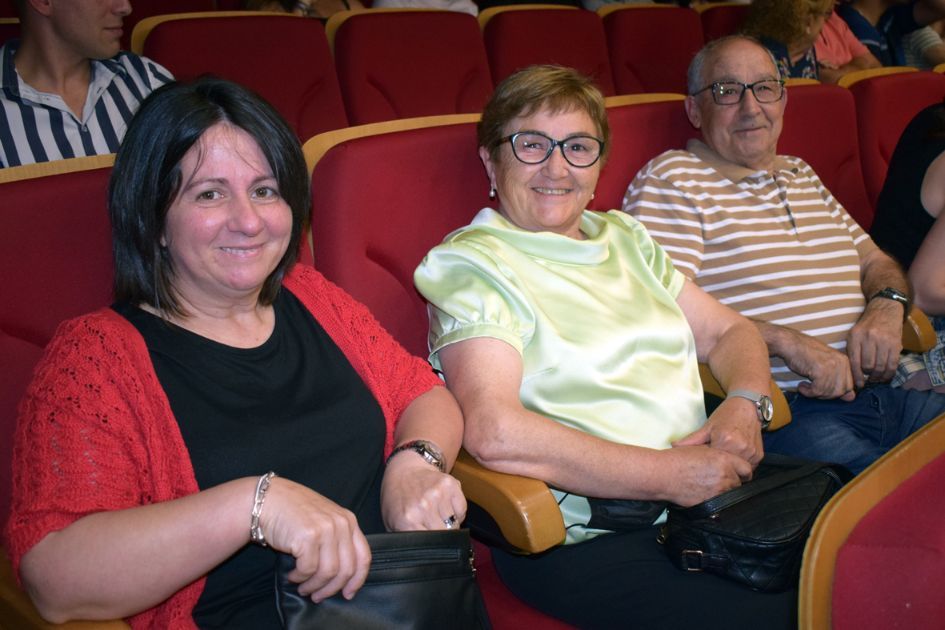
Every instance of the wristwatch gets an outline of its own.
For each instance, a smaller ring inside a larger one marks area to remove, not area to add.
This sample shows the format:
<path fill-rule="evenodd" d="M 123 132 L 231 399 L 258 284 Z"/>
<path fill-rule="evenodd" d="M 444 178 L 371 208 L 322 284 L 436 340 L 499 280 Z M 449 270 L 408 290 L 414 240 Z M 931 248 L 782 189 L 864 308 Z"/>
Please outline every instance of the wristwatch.
<path fill-rule="evenodd" d="M 877 298 L 883 298 L 892 300 L 898 302 L 904 306 L 904 317 L 908 315 L 911 306 L 911 302 L 908 296 L 896 289 L 889 287 L 885 287 L 870 297 L 870 301 Z"/>
<path fill-rule="evenodd" d="M 431 442 L 424 440 L 411 440 L 395 448 L 388 457 L 386 462 L 389 462 L 394 456 L 403 451 L 407 450 L 411 450 L 417 453 L 428 463 L 434 466 L 441 472 L 446 473 L 445 459 L 439 448 Z"/>
<path fill-rule="evenodd" d="M 741 397 L 749 400 L 755 403 L 758 418 L 761 424 L 761 430 L 766 431 L 770 425 L 773 417 L 774 411 L 773 403 L 768 396 L 748 390 L 742 390 L 738 389 L 728 392 L 726 398 L 737 397 Z"/>

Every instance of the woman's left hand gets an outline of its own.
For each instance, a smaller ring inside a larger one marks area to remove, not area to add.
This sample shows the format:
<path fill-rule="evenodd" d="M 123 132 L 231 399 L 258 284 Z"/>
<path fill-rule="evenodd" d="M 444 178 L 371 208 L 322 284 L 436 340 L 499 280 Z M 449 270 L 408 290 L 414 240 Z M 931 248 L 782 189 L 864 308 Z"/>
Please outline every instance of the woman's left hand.
<path fill-rule="evenodd" d="M 466 502 L 458 480 L 447 474 L 442 473 L 418 456 L 410 452 L 405 452 L 390 459 L 385 472 L 381 492 L 382 514 L 386 527 L 390 530 L 434 530 L 458 527 L 466 515 Z"/>
<path fill-rule="evenodd" d="M 739 397 L 732 397 L 725 400 L 720 404 L 701 428 L 682 439 L 673 443 L 674 446 L 705 444 L 725 451 L 741 457 L 755 466 L 759 463 L 763 455 L 763 445 L 761 435 L 761 427 L 754 404 L 750 401 Z"/>

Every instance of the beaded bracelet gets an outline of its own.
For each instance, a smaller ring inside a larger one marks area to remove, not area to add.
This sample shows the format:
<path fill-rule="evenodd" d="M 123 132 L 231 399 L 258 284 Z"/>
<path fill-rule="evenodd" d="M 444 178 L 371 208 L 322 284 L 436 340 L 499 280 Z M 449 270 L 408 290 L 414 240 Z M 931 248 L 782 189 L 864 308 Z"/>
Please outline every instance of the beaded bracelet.
<path fill-rule="evenodd" d="M 252 542 L 264 547 L 268 546 L 259 524 L 260 514 L 272 479 L 277 476 L 272 470 L 260 477 L 257 483 L 255 494 L 254 505 L 252 510 L 251 519 L 250 536 Z"/>

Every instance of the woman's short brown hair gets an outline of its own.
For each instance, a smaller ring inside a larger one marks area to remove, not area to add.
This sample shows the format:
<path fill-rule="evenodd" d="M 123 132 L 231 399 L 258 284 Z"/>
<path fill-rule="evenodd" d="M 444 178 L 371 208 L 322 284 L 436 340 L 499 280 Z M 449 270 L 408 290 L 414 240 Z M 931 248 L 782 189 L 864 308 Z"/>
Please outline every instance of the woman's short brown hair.
<path fill-rule="evenodd" d="M 486 148 L 494 161 L 498 159 L 498 151 L 504 140 L 506 125 L 514 118 L 531 115 L 543 109 L 556 113 L 575 111 L 585 111 L 595 124 L 600 138 L 603 142 L 601 165 L 605 160 L 609 149 L 610 131 L 603 95 L 590 78 L 573 69 L 555 65 L 534 65 L 515 72 L 500 83 L 485 107 L 477 127 L 479 145 Z"/>

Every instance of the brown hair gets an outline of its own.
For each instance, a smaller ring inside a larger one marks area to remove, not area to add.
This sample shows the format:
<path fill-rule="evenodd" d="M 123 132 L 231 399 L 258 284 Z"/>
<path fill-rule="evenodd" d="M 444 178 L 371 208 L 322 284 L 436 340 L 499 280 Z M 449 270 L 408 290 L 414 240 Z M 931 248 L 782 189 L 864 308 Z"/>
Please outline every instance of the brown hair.
<path fill-rule="evenodd" d="M 531 115 L 543 109 L 558 113 L 578 110 L 587 113 L 596 126 L 600 138 L 603 142 L 601 165 L 605 160 L 609 149 L 610 131 L 603 95 L 590 78 L 573 69 L 555 65 L 534 65 L 515 72 L 499 84 L 484 109 L 477 127 L 479 145 L 486 148 L 494 161 L 498 161 L 498 151 L 504 139 L 506 125 L 514 118 Z"/>
<path fill-rule="evenodd" d="M 819 14 L 829 13 L 834 5 L 834 0 L 753 0 L 741 32 L 759 38 L 768 38 L 787 46 L 804 38 L 807 33 L 810 18 Z"/>

